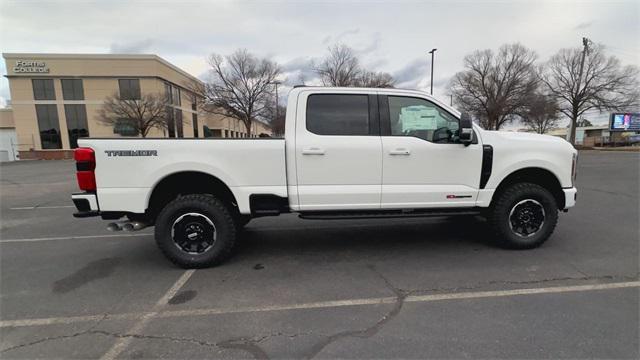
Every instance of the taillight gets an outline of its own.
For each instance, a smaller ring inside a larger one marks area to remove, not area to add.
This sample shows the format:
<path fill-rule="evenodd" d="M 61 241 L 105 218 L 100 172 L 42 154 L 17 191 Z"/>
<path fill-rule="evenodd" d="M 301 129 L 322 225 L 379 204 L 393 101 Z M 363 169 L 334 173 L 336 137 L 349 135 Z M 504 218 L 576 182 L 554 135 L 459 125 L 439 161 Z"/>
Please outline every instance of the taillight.
<path fill-rule="evenodd" d="M 74 158 L 76 162 L 77 176 L 78 185 L 81 190 L 88 191 L 94 191 L 97 189 L 94 170 L 96 165 L 95 158 L 95 152 L 90 148 L 76 148 L 74 152 Z"/>
<path fill-rule="evenodd" d="M 575 182 L 577 174 L 577 153 L 575 153 L 573 154 L 572 163 L 572 168 L 571 173 L 572 181 L 572 185 L 575 186 Z"/>

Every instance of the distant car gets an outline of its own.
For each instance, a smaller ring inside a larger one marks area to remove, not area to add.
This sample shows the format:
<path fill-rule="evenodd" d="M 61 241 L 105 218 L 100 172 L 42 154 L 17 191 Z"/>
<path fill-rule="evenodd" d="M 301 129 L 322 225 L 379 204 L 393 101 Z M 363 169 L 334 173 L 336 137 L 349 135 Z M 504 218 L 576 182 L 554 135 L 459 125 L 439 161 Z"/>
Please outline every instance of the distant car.
<path fill-rule="evenodd" d="M 291 91 L 288 102 L 284 139 L 269 138 L 247 139 L 80 139 L 75 154 L 78 183 L 83 193 L 73 194 L 72 198 L 78 210 L 76 217 L 100 216 L 104 219 L 127 219 L 110 225 L 111 229 L 135 230 L 154 225 L 157 245 L 170 260 L 182 267 L 204 267 L 220 263 L 230 254 L 239 230 L 253 218 L 295 212 L 305 219 L 325 219 L 471 215 L 485 215 L 502 244 L 514 248 L 533 248 L 543 243 L 553 233 L 559 212 L 574 206 L 577 192 L 574 186 L 577 152 L 569 143 L 559 138 L 537 134 L 485 131 L 473 124 L 469 118 L 423 92 L 389 89 L 298 87 Z"/>

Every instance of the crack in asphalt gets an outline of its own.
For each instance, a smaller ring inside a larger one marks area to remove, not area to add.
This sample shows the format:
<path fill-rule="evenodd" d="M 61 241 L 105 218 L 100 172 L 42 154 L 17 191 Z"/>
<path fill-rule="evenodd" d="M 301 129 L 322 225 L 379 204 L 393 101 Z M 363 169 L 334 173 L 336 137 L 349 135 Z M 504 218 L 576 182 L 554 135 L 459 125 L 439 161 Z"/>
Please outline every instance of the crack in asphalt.
<path fill-rule="evenodd" d="M 417 289 L 405 290 L 397 287 L 373 265 L 369 264 L 368 268 L 383 280 L 384 284 L 396 297 L 393 308 L 375 323 L 367 328 L 354 330 L 346 330 L 327 336 L 321 341 L 314 345 L 300 357 L 306 359 L 312 359 L 331 343 L 347 337 L 362 338 L 370 338 L 379 332 L 381 328 L 395 318 L 400 312 L 407 296 L 419 293 L 458 290 L 474 290 L 488 285 L 503 284 L 516 285 L 535 284 L 558 281 L 628 280 L 638 280 L 640 273 L 633 275 L 610 275 L 575 277 L 560 277 L 535 280 L 513 281 L 491 281 L 479 283 L 473 286 L 461 287 L 439 287 L 427 289 Z M 109 318 L 109 314 L 104 314 L 102 318 L 86 329 L 72 334 L 48 337 L 30 342 L 13 346 L 0 350 L 0 354 L 46 342 L 67 339 L 89 334 L 96 334 L 120 338 L 129 337 L 140 339 L 165 340 L 190 343 L 208 347 L 214 347 L 220 349 L 233 349 L 245 351 L 250 354 L 256 359 L 269 359 L 267 352 L 258 345 L 272 338 L 284 336 L 291 338 L 313 334 L 313 332 L 301 332 L 292 334 L 280 332 L 250 338 L 244 337 L 225 340 L 218 342 L 210 342 L 191 338 L 137 334 L 124 334 L 95 329 L 103 321 Z"/>
<path fill-rule="evenodd" d="M 97 326 L 104 320 L 108 317 L 108 314 L 104 314 L 102 318 L 96 321 L 96 323 L 90 326 L 85 330 L 71 334 L 67 335 L 62 335 L 50 337 L 46 337 L 41 339 L 26 343 L 13 346 L 0 350 L 0 354 L 8 352 L 14 350 L 35 345 L 46 342 L 65 339 L 72 338 L 80 336 L 87 334 L 92 333 Z"/>
<path fill-rule="evenodd" d="M 387 288 L 393 292 L 396 297 L 396 300 L 392 309 L 388 312 L 374 324 L 364 329 L 342 331 L 329 336 L 314 345 L 301 357 L 305 359 L 311 359 L 318 355 L 325 347 L 334 342 L 343 338 L 349 337 L 364 338 L 368 338 L 373 336 L 379 332 L 381 328 L 395 318 L 400 312 L 408 293 L 401 289 L 396 287 L 381 273 L 374 266 L 370 264 L 366 266 L 383 280 Z"/>

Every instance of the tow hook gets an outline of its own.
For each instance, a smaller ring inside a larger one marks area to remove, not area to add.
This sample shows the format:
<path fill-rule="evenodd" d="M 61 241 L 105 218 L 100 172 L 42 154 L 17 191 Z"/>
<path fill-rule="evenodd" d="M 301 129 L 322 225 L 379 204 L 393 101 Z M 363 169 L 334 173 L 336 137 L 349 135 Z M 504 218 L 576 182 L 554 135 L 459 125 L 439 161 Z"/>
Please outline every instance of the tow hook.
<path fill-rule="evenodd" d="M 148 225 L 142 222 L 134 221 L 132 222 L 128 222 L 118 223 L 114 222 L 107 225 L 107 230 L 112 231 L 122 231 L 122 230 L 131 232 L 141 230 L 147 227 Z"/>

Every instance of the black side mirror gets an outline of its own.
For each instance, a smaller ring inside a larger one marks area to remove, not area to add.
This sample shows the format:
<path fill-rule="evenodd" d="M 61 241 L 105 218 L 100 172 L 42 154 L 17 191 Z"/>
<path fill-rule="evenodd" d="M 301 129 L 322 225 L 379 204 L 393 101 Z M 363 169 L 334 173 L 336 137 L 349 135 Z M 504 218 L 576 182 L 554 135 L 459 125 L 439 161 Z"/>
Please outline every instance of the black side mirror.
<path fill-rule="evenodd" d="M 466 146 L 471 145 L 473 138 L 473 133 L 472 120 L 468 113 L 462 113 L 459 123 L 459 141 Z"/>

